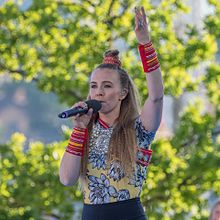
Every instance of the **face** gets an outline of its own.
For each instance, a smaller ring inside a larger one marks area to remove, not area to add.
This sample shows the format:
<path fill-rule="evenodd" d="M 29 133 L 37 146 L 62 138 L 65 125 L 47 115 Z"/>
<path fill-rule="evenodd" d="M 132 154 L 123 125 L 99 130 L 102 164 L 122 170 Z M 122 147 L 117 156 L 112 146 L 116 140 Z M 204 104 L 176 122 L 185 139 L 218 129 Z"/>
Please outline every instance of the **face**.
<path fill-rule="evenodd" d="M 102 105 L 102 109 L 98 112 L 105 114 L 112 113 L 119 114 L 121 102 L 122 101 L 118 100 L 123 98 L 121 94 L 121 86 L 119 76 L 117 72 L 114 70 L 105 68 L 103 69 L 97 69 L 92 73 L 90 83 L 90 87 L 89 94 L 91 99 L 95 99 L 101 101 Z"/>
<path fill-rule="evenodd" d="M 211 220 L 220 220 L 220 204 L 219 204 L 213 209 L 212 213 L 212 217 Z"/>

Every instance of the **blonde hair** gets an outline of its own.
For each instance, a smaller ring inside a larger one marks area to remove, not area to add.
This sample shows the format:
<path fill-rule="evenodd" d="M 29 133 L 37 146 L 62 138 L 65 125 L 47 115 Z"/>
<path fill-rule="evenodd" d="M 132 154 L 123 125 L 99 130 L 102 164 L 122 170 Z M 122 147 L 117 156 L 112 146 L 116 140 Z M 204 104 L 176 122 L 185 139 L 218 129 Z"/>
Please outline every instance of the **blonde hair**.
<path fill-rule="evenodd" d="M 123 169 L 126 176 L 130 176 L 134 172 L 135 166 L 137 148 L 135 131 L 134 126 L 135 118 L 137 118 L 140 113 L 140 104 L 138 93 L 130 77 L 127 72 L 114 62 L 115 63 L 102 63 L 94 69 L 103 69 L 105 68 L 114 70 L 118 73 L 122 90 L 126 89 L 128 92 L 125 98 L 122 100 L 120 110 L 119 116 L 117 120 L 116 126 L 115 126 L 111 137 L 108 151 L 107 156 L 107 165 L 114 161 L 119 161 Z M 87 170 L 88 157 L 89 149 L 89 137 L 85 148 L 84 155 L 81 166 L 81 176 L 84 180 Z M 94 114 L 89 123 L 88 128 L 89 136 L 91 136 L 93 124 L 95 123 L 98 118 L 98 114 Z M 118 58 L 119 50 L 108 50 L 104 55 L 104 60 L 106 56 L 111 56 L 115 59 L 120 59 Z M 120 61 L 117 62 L 120 64 Z"/>

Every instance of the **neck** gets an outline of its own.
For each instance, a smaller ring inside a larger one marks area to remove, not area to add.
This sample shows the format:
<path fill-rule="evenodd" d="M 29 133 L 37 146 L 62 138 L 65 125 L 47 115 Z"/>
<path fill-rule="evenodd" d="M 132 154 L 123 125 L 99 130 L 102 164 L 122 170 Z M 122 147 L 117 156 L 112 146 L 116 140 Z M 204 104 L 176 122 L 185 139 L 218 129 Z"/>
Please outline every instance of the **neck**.
<path fill-rule="evenodd" d="M 115 112 L 114 114 L 108 113 L 109 114 L 99 113 L 99 116 L 101 120 L 102 120 L 107 124 L 109 125 L 107 126 L 113 126 L 115 123 L 119 115 L 120 114 L 116 115 L 115 116 Z"/>

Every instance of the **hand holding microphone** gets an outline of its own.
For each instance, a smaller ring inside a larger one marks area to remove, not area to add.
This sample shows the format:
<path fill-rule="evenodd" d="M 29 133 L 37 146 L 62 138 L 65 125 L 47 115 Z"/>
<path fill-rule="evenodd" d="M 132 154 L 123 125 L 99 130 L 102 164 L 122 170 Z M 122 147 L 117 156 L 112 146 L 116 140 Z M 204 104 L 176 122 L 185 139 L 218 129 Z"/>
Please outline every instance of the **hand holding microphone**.
<path fill-rule="evenodd" d="M 73 106 L 72 108 L 58 114 L 58 117 L 62 118 L 66 118 L 70 117 L 75 116 L 74 120 L 75 122 L 75 126 L 81 128 L 86 128 L 90 120 L 93 113 L 97 113 L 101 108 L 101 102 L 100 102 L 96 100 L 88 100 L 84 102 L 79 102 L 74 105 Z"/>

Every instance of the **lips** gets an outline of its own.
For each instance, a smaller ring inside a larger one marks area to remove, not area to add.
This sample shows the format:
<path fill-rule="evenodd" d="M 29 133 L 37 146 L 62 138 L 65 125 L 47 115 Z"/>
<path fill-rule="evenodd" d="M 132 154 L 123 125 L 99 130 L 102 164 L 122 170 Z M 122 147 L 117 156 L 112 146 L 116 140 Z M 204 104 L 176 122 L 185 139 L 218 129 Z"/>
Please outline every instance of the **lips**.
<path fill-rule="evenodd" d="M 102 107 L 104 106 L 105 102 L 103 101 L 98 101 L 100 102 Z"/>
<path fill-rule="evenodd" d="M 104 101 L 98 100 L 96 100 L 102 103 L 104 103 Z"/>

